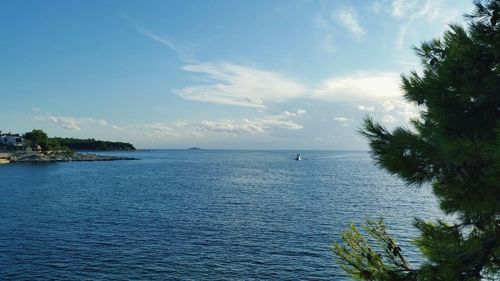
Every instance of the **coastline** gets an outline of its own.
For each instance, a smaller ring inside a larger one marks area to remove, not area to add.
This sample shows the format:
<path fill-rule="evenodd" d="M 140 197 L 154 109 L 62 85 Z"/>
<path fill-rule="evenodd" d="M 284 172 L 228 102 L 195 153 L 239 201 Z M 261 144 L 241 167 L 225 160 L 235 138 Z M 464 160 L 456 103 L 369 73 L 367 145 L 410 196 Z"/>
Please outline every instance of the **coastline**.
<path fill-rule="evenodd" d="M 107 156 L 99 155 L 91 153 L 90 154 L 74 153 L 63 153 L 59 152 L 45 153 L 40 153 L 32 152 L 34 153 L 22 152 L 14 152 L 10 153 L 0 153 L 0 164 L 17 163 L 39 163 L 62 162 L 74 162 L 87 161 L 106 161 L 129 160 L 140 160 L 137 158 L 130 157 L 112 156 Z"/>

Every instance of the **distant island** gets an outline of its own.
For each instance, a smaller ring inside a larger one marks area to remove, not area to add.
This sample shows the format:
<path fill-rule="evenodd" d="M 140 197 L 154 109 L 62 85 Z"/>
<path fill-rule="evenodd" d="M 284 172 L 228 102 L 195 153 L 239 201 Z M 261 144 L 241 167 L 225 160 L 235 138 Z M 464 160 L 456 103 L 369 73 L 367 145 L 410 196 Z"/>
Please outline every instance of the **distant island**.
<path fill-rule="evenodd" d="M 105 141 L 92 139 L 83 139 L 69 138 L 53 137 L 55 138 L 50 138 L 59 144 L 60 146 L 69 148 L 75 150 L 94 150 L 99 151 L 120 150 L 137 150 L 131 143 Z"/>
<path fill-rule="evenodd" d="M 190 147 L 192 148 L 188 148 L 188 150 L 201 150 L 201 148 L 195 147 Z"/>

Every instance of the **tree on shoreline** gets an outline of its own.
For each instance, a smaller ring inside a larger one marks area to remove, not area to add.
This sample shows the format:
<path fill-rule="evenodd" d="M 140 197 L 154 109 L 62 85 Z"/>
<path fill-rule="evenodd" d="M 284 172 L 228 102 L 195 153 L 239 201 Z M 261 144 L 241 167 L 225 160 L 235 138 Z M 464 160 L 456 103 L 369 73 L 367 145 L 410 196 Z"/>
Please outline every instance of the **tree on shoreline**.
<path fill-rule="evenodd" d="M 28 144 L 30 146 L 35 149 L 38 145 L 40 147 L 42 151 L 46 151 L 49 150 L 49 140 L 47 135 L 43 130 L 39 129 L 34 129 L 30 132 L 26 132 L 23 136 L 23 138 Z"/>
<path fill-rule="evenodd" d="M 415 226 L 421 234 L 414 242 L 424 256 L 424 263 L 418 268 L 413 268 L 404 258 L 402 250 L 387 232 L 383 220 L 368 220 L 362 227 L 370 239 L 365 238 L 360 230 L 354 226 L 341 233 L 344 244 L 336 244 L 333 250 L 337 255 L 340 266 L 353 277 L 359 280 L 499 280 L 500 275 L 500 0 L 475 1 L 475 11 L 466 17 L 469 21 L 467 30 L 457 25 L 451 25 L 441 38 L 422 43 L 416 51 L 424 68 L 421 75 L 414 72 L 401 76 L 405 99 L 424 108 L 419 119 L 412 120 L 413 129 L 399 128 L 389 131 L 368 117 L 361 132 L 369 141 L 373 157 L 377 164 L 403 179 L 409 185 L 419 186 L 423 184 L 430 183 L 443 211 L 457 219 L 454 223 L 442 221 L 431 222 L 416 219 Z M 379 243 L 372 246 L 374 240 Z"/>
<path fill-rule="evenodd" d="M 135 150 L 135 147 L 130 143 L 106 141 L 91 139 L 64 138 L 58 137 L 53 137 L 49 138 L 43 130 L 39 129 L 35 129 L 30 132 L 25 133 L 23 137 L 27 145 L 33 148 L 40 146 L 41 150 L 45 152 L 50 151 L 60 151 L 68 153 L 73 152 L 73 149 L 78 150 Z"/>
<path fill-rule="evenodd" d="M 57 141 L 53 139 L 48 137 L 46 133 L 43 130 L 39 129 L 34 129 L 30 132 L 26 132 L 23 136 L 23 138 L 27 144 L 33 148 L 40 146 L 41 150 L 44 151 L 54 151 L 61 150 L 61 146 L 60 145 Z"/>

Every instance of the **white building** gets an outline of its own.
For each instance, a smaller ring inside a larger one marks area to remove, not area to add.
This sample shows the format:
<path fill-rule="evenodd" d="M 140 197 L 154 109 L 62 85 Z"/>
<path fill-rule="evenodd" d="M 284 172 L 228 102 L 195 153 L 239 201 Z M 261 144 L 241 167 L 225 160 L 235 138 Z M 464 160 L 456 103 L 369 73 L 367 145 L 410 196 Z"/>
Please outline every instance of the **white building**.
<path fill-rule="evenodd" d="M 9 146 L 19 146 L 17 147 L 23 146 L 22 141 L 22 137 L 20 134 L 4 133 L 1 130 L 0 133 L 0 145 Z"/>

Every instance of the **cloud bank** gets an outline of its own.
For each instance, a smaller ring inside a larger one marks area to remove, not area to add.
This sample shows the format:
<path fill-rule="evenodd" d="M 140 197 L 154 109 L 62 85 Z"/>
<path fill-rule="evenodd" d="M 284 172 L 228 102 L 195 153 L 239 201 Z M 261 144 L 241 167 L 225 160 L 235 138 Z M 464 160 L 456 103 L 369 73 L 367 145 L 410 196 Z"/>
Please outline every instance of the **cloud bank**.
<path fill-rule="evenodd" d="M 58 116 L 46 115 L 44 116 L 35 116 L 34 119 L 38 121 L 44 121 L 53 123 L 58 125 L 68 130 L 81 131 L 83 126 L 97 126 L 111 129 L 121 131 L 125 130 L 118 126 L 110 124 L 106 121 L 102 119 L 97 119 L 89 117 L 78 117 Z"/>
<path fill-rule="evenodd" d="M 313 92 L 313 97 L 318 99 L 327 100 L 352 100 L 367 101 L 391 99 L 402 97 L 402 91 L 400 87 L 400 77 L 398 73 L 375 73 L 371 74 L 367 73 L 360 73 L 352 75 L 337 77 L 333 77 L 322 82 Z"/>
<path fill-rule="evenodd" d="M 185 65 L 182 69 L 189 72 L 200 74 L 209 80 L 209 83 L 202 85 L 190 86 L 175 90 L 174 93 L 186 99 L 205 102 L 260 108 L 265 108 L 265 103 L 276 103 L 303 96 L 306 92 L 306 88 L 293 80 L 275 72 L 240 66 L 232 63 L 223 62 L 221 63 L 202 63 Z"/>

